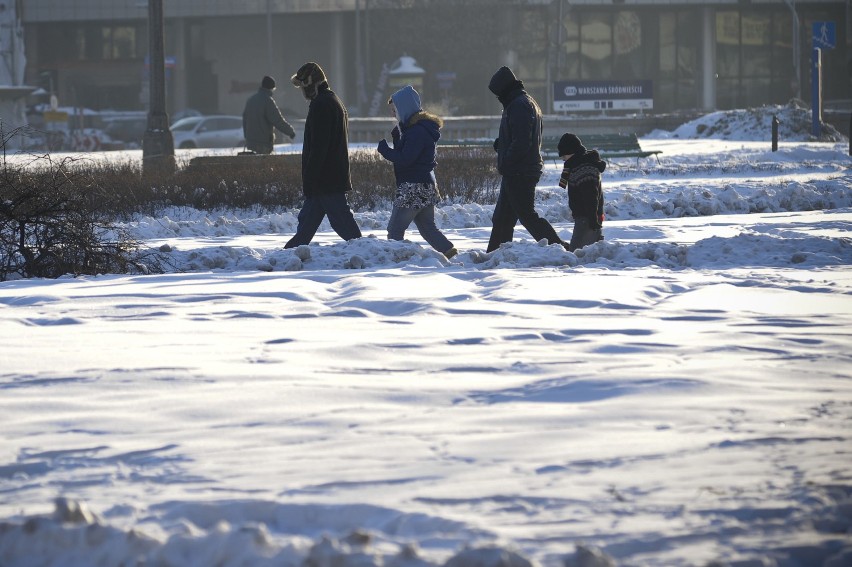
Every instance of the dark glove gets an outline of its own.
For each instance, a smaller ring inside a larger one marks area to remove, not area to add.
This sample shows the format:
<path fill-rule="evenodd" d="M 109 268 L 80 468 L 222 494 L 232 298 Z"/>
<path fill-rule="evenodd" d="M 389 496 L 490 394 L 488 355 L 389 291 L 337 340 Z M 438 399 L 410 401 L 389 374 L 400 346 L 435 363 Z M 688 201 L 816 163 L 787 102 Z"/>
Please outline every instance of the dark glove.
<path fill-rule="evenodd" d="M 497 138 L 494 140 L 493 147 L 495 151 L 498 151 L 499 143 L 499 138 Z"/>
<path fill-rule="evenodd" d="M 382 139 L 378 144 L 377 150 L 382 154 L 384 155 L 384 153 L 390 149 L 386 139 Z"/>

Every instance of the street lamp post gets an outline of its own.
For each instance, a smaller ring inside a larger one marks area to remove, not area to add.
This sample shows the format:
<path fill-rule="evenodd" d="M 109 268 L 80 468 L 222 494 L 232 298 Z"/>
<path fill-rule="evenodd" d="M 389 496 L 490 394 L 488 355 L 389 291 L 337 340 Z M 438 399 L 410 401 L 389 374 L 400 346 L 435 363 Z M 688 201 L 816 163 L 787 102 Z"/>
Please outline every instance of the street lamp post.
<path fill-rule="evenodd" d="M 174 144 L 165 107 L 165 72 L 163 0 L 148 0 L 149 50 L 149 108 L 146 131 L 143 138 L 143 174 L 158 173 L 174 173 L 175 167 Z"/>

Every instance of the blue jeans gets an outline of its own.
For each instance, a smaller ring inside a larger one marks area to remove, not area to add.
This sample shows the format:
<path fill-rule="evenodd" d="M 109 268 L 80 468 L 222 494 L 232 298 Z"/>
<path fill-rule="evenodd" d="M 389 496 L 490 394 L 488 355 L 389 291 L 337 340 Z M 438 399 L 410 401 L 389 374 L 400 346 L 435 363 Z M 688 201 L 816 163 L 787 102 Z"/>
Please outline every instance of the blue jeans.
<path fill-rule="evenodd" d="M 499 248 L 500 244 L 511 241 L 513 237 L 514 227 L 519 220 L 536 242 L 546 238 L 549 244 L 559 243 L 564 244 L 550 223 L 536 212 L 534 207 L 535 189 L 539 176 L 503 176 L 499 195 L 492 218 L 493 226 L 486 252 L 490 252 Z"/>
<path fill-rule="evenodd" d="M 322 222 L 323 218 L 327 215 L 332 228 L 343 240 L 349 240 L 362 237 L 362 235 L 346 199 L 345 193 L 332 193 L 306 197 L 298 216 L 298 222 L 296 234 L 286 243 L 285 248 L 291 248 L 301 245 L 309 244 Z"/>
<path fill-rule="evenodd" d="M 434 205 L 430 205 L 420 208 L 403 208 L 394 206 L 388 224 L 388 240 L 403 240 L 405 231 L 413 221 L 421 235 L 433 248 L 442 253 L 448 252 L 454 246 L 436 226 L 434 218 Z"/>

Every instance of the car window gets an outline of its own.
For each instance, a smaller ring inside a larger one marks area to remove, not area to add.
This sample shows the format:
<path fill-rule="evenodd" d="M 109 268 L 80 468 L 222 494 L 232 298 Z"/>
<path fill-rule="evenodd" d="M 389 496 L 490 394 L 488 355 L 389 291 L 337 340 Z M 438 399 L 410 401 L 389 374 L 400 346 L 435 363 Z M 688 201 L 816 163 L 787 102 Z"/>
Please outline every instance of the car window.
<path fill-rule="evenodd" d="M 178 121 L 174 123 L 171 127 L 171 131 L 189 131 L 193 129 L 202 119 L 197 117 L 190 117 Z"/>

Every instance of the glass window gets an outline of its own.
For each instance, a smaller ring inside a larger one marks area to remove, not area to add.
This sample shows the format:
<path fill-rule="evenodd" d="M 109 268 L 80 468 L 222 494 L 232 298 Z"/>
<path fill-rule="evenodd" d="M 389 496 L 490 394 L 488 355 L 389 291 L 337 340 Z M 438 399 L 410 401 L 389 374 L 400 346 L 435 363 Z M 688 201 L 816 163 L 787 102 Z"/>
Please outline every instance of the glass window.
<path fill-rule="evenodd" d="M 771 20 L 768 14 L 761 15 L 757 14 L 744 14 L 741 19 L 742 55 L 742 72 L 744 76 L 757 76 L 768 77 L 771 73 L 771 47 L 770 40 Z"/>
<path fill-rule="evenodd" d="M 659 55 L 658 72 L 654 87 L 655 107 L 661 109 L 684 108 L 695 108 L 698 103 L 697 81 L 698 71 L 698 43 L 701 37 L 701 22 L 700 15 L 689 11 L 673 11 L 661 13 L 658 20 Z"/>
<path fill-rule="evenodd" d="M 785 103 L 796 94 L 797 87 L 796 83 L 792 36 L 792 16 L 788 13 L 775 13 L 773 17 L 772 34 L 772 84 L 771 89 L 772 97 L 770 101 L 776 103 Z"/>
<path fill-rule="evenodd" d="M 136 28 L 129 26 L 113 27 L 113 47 L 112 52 L 113 58 L 123 59 L 136 57 Z"/>
<path fill-rule="evenodd" d="M 574 15 L 566 15 L 563 20 L 563 36 L 562 47 L 563 51 L 560 70 L 561 78 L 575 78 L 579 76 L 580 72 L 580 28 L 579 21 Z"/>
<path fill-rule="evenodd" d="M 677 19 L 678 22 L 676 31 L 677 39 L 677 73 L 679 78 L 694 78 L 698 72 L 698 54 L 697 43 L 701 35 L 701 24 L 697 13 L 690 12 L 679 12 Z"/>
<path fill-rule="evenodd" d="M 131 26 L 108 26 L 101 28 L 102 58 L 106 60 L 132 58 L 136 56 L 136 29 Z"/>
<path fill-rule="evenodd" d="M 615 75 L 620 80 L 645 78 L 643 53 L 642 20 L 637 12 L 629 11 L 623 11 L 616 14 L 614 25 L 614 59 L 613 63 Z"/>
<path fill-rule="evenodd" d="M 189 117 L 180 120 L 174 123 L 171 127 L 171 131 L 190 131 L 194 129 L 203 118 L 197 117 Z"/>
<path fill-rule="evenodd" d="M 676 56 L 677 48 L 675 31 L 676 25 L 676 15 L 672 13 L 661 14 L 660 21 L 660 46 L 659 50 L 660 56 L 659 64 L 660 78 L 674 78 L 676 69 Z"/>
<path fill-rule="evenodd" d="M 75 40 L 75 52 L 77 60 L 96 60 L 100 58 L 103 41 L 99 28 L 86 26 L 77 28 Z"/>
<path fill-rule="evenodd" d="M 612 75 L 612 58 L 613 50 L 611 18 L 609 14 L 601 13 L 591 13 L 583 17 L 580 33 L 581 73 L 582 79 L 610 79 Z"/>
<path fill-rule="evenodd" d="M 717 65 L 717 73 L 720 79 L 738 77 L 740 73 L 739 47 L 740 39 L 740 28 L 739 13 L 734 11 L 717 12 L 716 19 Z"/>

